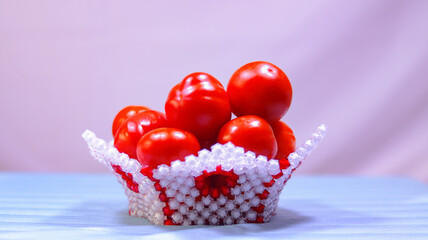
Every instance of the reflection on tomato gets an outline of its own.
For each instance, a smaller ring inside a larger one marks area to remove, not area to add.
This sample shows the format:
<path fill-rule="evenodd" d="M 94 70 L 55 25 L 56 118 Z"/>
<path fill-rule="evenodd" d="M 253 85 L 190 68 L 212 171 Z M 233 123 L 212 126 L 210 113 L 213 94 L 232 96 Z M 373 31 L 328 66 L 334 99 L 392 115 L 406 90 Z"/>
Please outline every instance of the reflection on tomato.
<path fill-rule="evenodd" d="M 294 134 L 292 130 L 288 125 L 283 122 L 279 121 L 270 124 L 274 132 L 278 146 L 278 152 L 276 156 L 275 155 L 275 159 L 280 160 L 288 157 L 289 154 L 295 151 L 296 145 L 296 140 Z"/>
<path fill-rule="evenodd" d="M 170 165 L 172 161 L 179 160 L 183 161 L 185 157 L 192 154 L 196 156 L 200 148 L 197 138 L 191 133 L 175 128 L 159 128 L 149 132 L 142 137 L 138 143 L 137 150 L 138 161 L 143 165 L 151 168 L 155 168 L 159 165 L 163 164 Z"/>
<path fill-rule="evenodd" d="M 131 158 L 137 159 L 136 148 L 138 142 L 143 135 L 148 132 L 157 128 L 166 127 L 168 126 L 165 114 L 157 111 L 151 110 L 146 110 L 128 118 L 119 128 L 114 139 L 114 145 L 119 152 L 125 153 Z"/>
<path fill-rule="evenodd" d="M 271 63 L 259 61 L 246 64 L 237 70 L 232 76 L 227 87 L 227 92 L 230 97 L 230 102 L 233 112 L 236 116 L 251 115 L 256 115 L 261 117 L 269 122 L 278 121 L 288 110 L 290 106 L 292 98 L 292 88 L 289 80 L 285 73 L 279 68 Z"/>
<path fill-rule="evenodd" d="M 186 77 L 179 83 L 171 89 L 165 105 L 165 112 L 168 120 L 172 126 L 192 133 L 197 137 L 203 147 L 208 147 L 215 143 L 217 135 L 223 125 L 230 120 L 231 116 L 229 97 L 221 83 L 214 77 L 206 73 L 197 72 L 191 74 Z"/>
<path fill-rule="evenodd" d="M 218 143 L 224 144 L 228 142 L 232 142 L 236 146 L 242 147 L 247 151 L 252 151 L 257 155 L 261 155 L 265 156 L 270 159 L 276 156 L 277 152 L 277 143 L 275 138 L 274 133 L 268 122 L 261 118 L 257 116 L 251 115 L 243 116 L 234 119 L 225 124 L 221 130 L 218 137 Z"/>
<path fill-rule="evenodd" d="M 143 106 L 128 106 L 119 111 L 119 112 L 114 119 L 112 127 L 112 133 L 113 137 L 116 135 L 117 131 L 124 121 L 130 117 L 138 113 L 147 110 L 151 110 L 147 107 Z"/>

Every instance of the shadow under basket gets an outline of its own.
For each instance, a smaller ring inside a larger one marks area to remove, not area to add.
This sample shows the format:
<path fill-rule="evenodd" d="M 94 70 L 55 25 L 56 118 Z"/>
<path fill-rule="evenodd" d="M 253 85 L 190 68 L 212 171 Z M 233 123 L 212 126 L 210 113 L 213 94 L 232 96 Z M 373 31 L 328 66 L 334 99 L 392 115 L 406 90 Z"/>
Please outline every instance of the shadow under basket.
<path fill-rule="evenodd" d="M 82 135 L 89 147 L 92 156 L 112 170 L 123 187 L 129 202 L 129 212 L 130 216 L 146 218 L 153 224 L 162 225 L 225 225 L 243 223 L 259 223 L 268 222 L 275 213 L 281 191 L 293 172 L 301 163 L 317 146 L 325 136 L 327 129 L 322 124 L 311 137 L 286 158 L 280 160 L 268 159 L 264 156 L 256 156 L 252 151 L 245 152 L 242 147 L 236 147 L 232 143 L 212 145 L 211 151 L 205 149 L 198 152 L 198 156 L 187 156 L 184 161 L 173 161 L 171 166 L 161 165 L 154 169 L 145 168 L 136 160 L 123 153 L 119 153 L 112 141 L 108 143 L 101 139 L 97 138 L 93 132 L 86 130 Z"/>

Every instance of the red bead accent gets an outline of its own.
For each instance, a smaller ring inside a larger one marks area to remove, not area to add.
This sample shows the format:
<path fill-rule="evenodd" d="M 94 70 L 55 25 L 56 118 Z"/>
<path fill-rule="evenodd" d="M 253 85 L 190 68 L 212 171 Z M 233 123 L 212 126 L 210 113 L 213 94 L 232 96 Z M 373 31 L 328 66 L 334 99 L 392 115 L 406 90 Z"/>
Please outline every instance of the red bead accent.
<path fill-rule="evenodd" d="M 252 209 L 258 213 L 263 213 L 265 206 L 262 204 L 260 204 L 256 207 L 252 207 Z"/>
<path fill-rule="evenodd" d="M 137 193 L 139 193 L 139 190 L 138 185 L 133 179 L 133 178 L 132 174 L 124 172 L 120 166 L 111 164 L 112 168 L 116 173 L 120 175 L 122 179 L 126 182 L 127 187 L 131 190 Z"/>
<path fill-rule="evenodd" d="M 219 197 L 219 192 L 217 188 L 212 188 L 211 191 L 211 196 L 215 199 Z"/>
<path fill-rule="evenodd" d="M 176 225 L 171 219 L 167 219 L 164 223 L 166 225 Z"/>
<path fill-rule="evenodd" d="M 167 216 L 171 216 L 175 211 L 171 209 L 170 208 L 168 205 L 163 208 L 163 213 Z"/>
<path fill-rule="evenodd" d="M 208 196 L 210 191 L 209 188 L 204 185 L 204 187 L 201 191 L 201 195 L 205 197 Z"/>
<path fill-rule="evenodd" d="M 259 223 L 264 223 L 264 221 L 263 217 L 259 216 L 256 218 L 256 222 Z"/>
<path fill-rule="evenodd" d="M 282 158 L 284 159 L 279 160 L 280 169 L 282 170 L 288 168 L 290 166 L 289 162 L 287 158 Z"/>
<path fill-rule="evenodd" d="M 267 199 L 270 193 L 266 190 L 265 190 L 261 193 L 256 195 L 262 200 Z"/>
<path fill-rule="evenodd" d="M 153 178 L 153 173 L 152 169 L 148 166 L 143 166 L 141 170 L 140 171 L 142 174 L 146 176 L 151 180 L 155 182 L 158 181 L 157 179 Z"/>
<path fill-rule="evenodd" d="M 273 178 L 270 182 L 266 182 L 262 184 L 266 187 L 271 187 L 275 182 L 275 181 Z"/>
<path fill-rule="evenodd" d="M 230 191 L 227 187 L 223 186 L 224 187 L 220 187 L 222 188 L 220 189 L 222 194 L 226 196 L 227 195 L 231 192 Z"/>
<path fill-rule="evenodd" d="M 167 202 L 168 200 L 168 198 L 164 192 L 161 192 L 159 195 L 159 199 L 163 202 Z"/>
<path fill-rule="evenodd" d="M 162 187 L 159 182 L 156 182 L 154 185 L 154 186 L 157 191 L 161 191 L 162 189 Z"/>
<path fill-rule="evenodd" d="M 283 174 L 281 170 L 278 174 L 273 176 L 274 179 L 277 179 L 281 177 L 282 175 L 283 177 Z"/>

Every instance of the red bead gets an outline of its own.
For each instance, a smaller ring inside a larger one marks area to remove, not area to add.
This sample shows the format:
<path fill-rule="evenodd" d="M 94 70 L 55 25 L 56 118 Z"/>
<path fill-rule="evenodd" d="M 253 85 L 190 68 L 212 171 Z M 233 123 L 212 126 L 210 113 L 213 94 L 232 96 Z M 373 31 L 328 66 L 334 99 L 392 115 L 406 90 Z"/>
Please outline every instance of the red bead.
<path fill-rule="evenodd" d="M 204 187 L 201 191 L 201 195 L 205 197 L 208 196 L 210 191 L 208 187 Z"/>
<path fill-rule="evenodd" d="M 216 199 L 217 198 L 219 197 L 219 192 L 217 188 L 213 188 L 212 190 L 211 188 L 211 196 Z"/>
<path fill-rule="evenodd" d="M 289 162 L 287 158 L 282 158 L 284 159 L 279 160 L 280 169 L 282 170 L 288 168 L 290 166 Z"/>
<path fill-rule="evenodd" d="M 252 207 L 252 209 L 258 213 L 263 213 L 265 206 L 262 204 L 260 204 L 256 207 Z"/>
<path fill-rule="evenodd" d="M 203 188 L 205 183 L 203 182 L 205 181 L 198 181 L 196 182 L 195 180 L 195 187 L 199 190 Z"/>
<path fill-rule="evenodd" d="M 264 221 L 263 217 L 259 216 L 256 218 L 256 222 L 259 223 L 264 223 Z"/>
<path fill-rule="evenodd" d="M 150 180 L 154 181 L 158 181 L 157 180 L 153 178 L 153 173 L 152 169 L 148 166 L 143 166 L 141 170 L 140 171 L 143 175 L 147 176 Z"/>
<path fill-rule="evenodd" d="M 163 213 L 167 216 L 171 216 L 175 211 L 171 209 L 170 208 L 169 206 L 165 206 L 163 209 Z"/>
<path fill-rule="evenodd" d="M 273 176 L 274 179 L 277 179 L 281 177 L 282 175 L 283 177 L 283 174 L 281 170 L 278 174 Z"/>
<path fill-rule="evenodd" d="M 230 193 L 229 189 L 224 186 L 222 187 L 221 188 L 221 193 L 224 195 L 228 195 Z"/>
<path fill-rule="evenodd" d="M 267 199 L 270 193 L 266 190 L 264 190 L 261 194 L 257 194 L 258 197 L 262 200 Z"/>
<path fill-rule="evenodd" d="M 161 192 L 159 195 L 159 199 L 163 202 L 167 202 L 168 200 L 168 198 L 164 192 Z"/>
<path fill-rule="evenodd" d="M 154 186 L 157 191 L 161 191 L 162 189 L 162 187 L 159 182 L 156 182 L 154 185 Z"/>
<path fill-rule="evenodd" d="M 271 187 L 275 182 L 275 181 L 273 178 L 270 182 L 266 182 L 262 184 L 266 187 Z"/>
<path fill-rule="evenodd" d="M 164 223 L 166 225 L 177 225 L 175 224 L 174 223 L 171 219 L 167 219 Z"/>

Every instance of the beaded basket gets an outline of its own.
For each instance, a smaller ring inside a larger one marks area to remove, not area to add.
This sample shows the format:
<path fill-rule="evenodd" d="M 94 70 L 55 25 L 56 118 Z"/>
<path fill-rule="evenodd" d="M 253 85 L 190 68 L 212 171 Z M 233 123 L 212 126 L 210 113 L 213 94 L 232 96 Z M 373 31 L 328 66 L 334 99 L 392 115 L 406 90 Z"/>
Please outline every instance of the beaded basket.
<path fill-rule="evenodd" d="M 234 146 L 232 143 L 212 145 L 211 151 L 205 149 L 198 152 L 198 156 L 187 156 L 184 161 L 173 161 L 171 166 L 161 165 L 156 169 L 143 168 L 137 160 L 130 158 L 126 154 L 118 152 L 112 141 L 108 143 L 101 139 L 97 138 L 93 132 L 86 130 L 82 135 L 89 147 L 91 155 L 96 159 L 114 171 L 118 180 L 122 185 L 129 200 L 129 214 L 132 216 L 145 218 L 153 224 L 163 225 L 225 225 L 241 223 L 259 223 L 268 222 L 274 214 L 277 207 L 281 190 L 293 172 L 314 149 L 324 137 L 327 129 L 322 124 L 309 139 L 286 159 L 280 160 L 268 159 L 264 156 L 257 156 L 251 151 L 245 152 L 243 148 Z"/>

